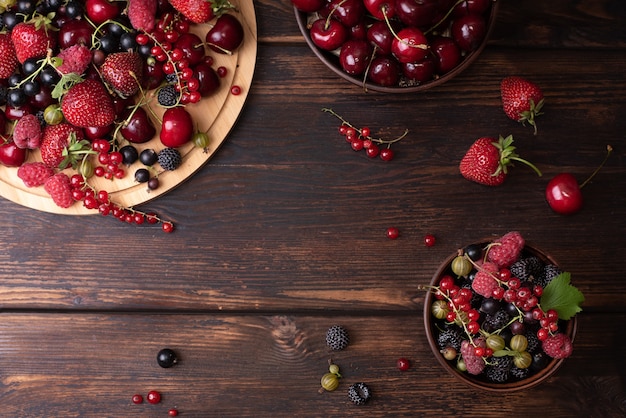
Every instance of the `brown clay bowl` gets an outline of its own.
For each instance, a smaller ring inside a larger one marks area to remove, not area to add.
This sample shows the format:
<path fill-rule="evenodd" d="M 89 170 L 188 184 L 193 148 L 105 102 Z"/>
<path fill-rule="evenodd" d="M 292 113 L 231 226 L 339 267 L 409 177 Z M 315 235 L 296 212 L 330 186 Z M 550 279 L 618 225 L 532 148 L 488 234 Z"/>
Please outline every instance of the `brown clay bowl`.
<path fill-rule="evenodd" d="M 544 382 L 556 373 L 566 359 L 551 359 L 546 367 L 530 375 L 526 379 L 499 383 L 490 382 L 483 378 L 459 371 L 456 367 L 456 361 L 448 361 L 443 357 L 437 344 L 438 330 L 436 326 L 436 319 L 432 316 L 430 308 L 435 299 L 434 293 L 429 291 L 425 298 L 423 315 L 426 334 L 428 342 L 435 357 L 444 369 L 462 383 L 478 389 L 496 392 L 513 392 L 534 387 Z M 434 275 L 430 283 L 431 286 L 436 286 L 444 275 L 449 274 L 454 276 L 450 267 L 452 260 L 459 254 L 453 253 L 440 266 Z M 523 256 L 536 256 L 545 263 L 559 266 L 549 255 L 537 248 L 527 243 L 523 251 Z M 573 317 L 561 324 L 561 329 L 574 341 L 577 329 L 577 318 Z M 489 242 L 485 240 L 478 244 L 485 245 Z"/>
<path fill-rule="evenodd" d="M 375 91 L 385 93 L 413 93 L 423 91 L 440 85 L 452 79 L 461 73 L 475 61 L 484 49 L 487 44 L 496 22 L 496 18 L 500 1 L 493 0 L 488 11 L 487 23 L 487 30 L 481 45 L 471 52 L 467 53 L 456 67 L 443 75 L 437 76 L 431 80 L 416 85 L 400 86 L 383 86 L 367 81 L 365 83 L 362 76 L 356 77 L 344 72 L 339 63 L 338 54 L 320 49 L 313 42 L 309 34 L 308 24 L 309 14 L 301 11 L 294 7 L 295 16 L 300 30 L 305 40 L 310 48 L 319 59 L 331 70 L 344 79 L 358 86 L 363 87 L 365 91 Z"/>

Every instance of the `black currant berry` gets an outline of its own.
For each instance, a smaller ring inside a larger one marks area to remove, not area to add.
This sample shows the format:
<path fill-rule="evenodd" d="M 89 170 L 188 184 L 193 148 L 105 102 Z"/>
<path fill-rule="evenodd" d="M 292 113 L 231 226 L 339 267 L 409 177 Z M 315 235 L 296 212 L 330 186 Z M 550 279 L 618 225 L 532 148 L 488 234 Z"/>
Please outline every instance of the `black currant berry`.
<path fill-rule="evenodd" d="M 119 150 L 123 157 L 123 164 L 128 165 L 130 165 L 137 161 L 138 157 L 138 152 L 136 148 L 134 146 L 130 145 L 126 145 Z"/>
<path fill-rule="evenodd" d="M 466 247 L 464 251 L 471 260 L 475 261 L 479 260 L 482 256 L 482 247 L 478 244 L 471 244 Z"/>
<path fill-rule="evenodd" d="M 154 190 L 158 188 L 160 183 L 159 182 L 158 177 L 153 177 L 148 181 L 147 185 L 150 190 Z"/>
<path fill-rule="evenodd" d="M 135 175 L 135 180 L 140 183 L 144 183 L 149 181 L 150 177 L 150 174 L 148 170 L 144 168 L 141 168 L 136 170 Z"/>
<path fill-rule="evenodd" d="M 175 365 L 178 361 L 176 353 L 172 349 L 164 348 L 158 352 L 157 357 L 157 362 L 159 366 L 165 368 L 169 368 Z"/>
<path fill-rule="evenodd" d="M 67 16 L 68 17 L 73 19 L 82 16 L 84 10 L 82 5 L 81 2 L 74 0 L 68 2 L 65 8 L 65 12 Z"/>
<path fill-rule="evenodd" d="M 144 149 L 139 155 L 139 159 L 141 163 L 147 166 L 150 166 L 156 163 L 158 159 L 158 155 L 154 149 Z"/>

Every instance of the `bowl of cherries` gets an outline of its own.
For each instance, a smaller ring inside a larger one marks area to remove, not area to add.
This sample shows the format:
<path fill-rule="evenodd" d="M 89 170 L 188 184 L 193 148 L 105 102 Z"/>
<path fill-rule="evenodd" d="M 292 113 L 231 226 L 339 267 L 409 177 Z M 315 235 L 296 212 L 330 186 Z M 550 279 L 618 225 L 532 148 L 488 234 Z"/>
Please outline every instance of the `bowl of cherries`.
<path fill-rule="evenodd" d="M 582 293 L 570 283 L 570 273 L 565 271 L 545 252 L 526 243 L 519 232 L 513 231 L 495 239 L 486 239 L 466 246 L 448 257 L 439 267 L 428 286 L 420 286 L 425 291 L 424 322 L 428 342 L 438 362 L 457 379 L 467 385 L 487 391 L 508 392 L 534 387 L 551 377 L 572 353 L 577 326 L 576 313 L 581 310 L 580 305 L 584 300 Z"/>
<path fill-rule="evenodd" d="M 387 93 L 417 92 L 442 84 L 458 75 L 475 61 L 486 45 L 495 23 L 499 2 L 495 0 L 291 0 L 298 25 L 309 47 L 322 62 L 339 76 L 365 89 Z"/>

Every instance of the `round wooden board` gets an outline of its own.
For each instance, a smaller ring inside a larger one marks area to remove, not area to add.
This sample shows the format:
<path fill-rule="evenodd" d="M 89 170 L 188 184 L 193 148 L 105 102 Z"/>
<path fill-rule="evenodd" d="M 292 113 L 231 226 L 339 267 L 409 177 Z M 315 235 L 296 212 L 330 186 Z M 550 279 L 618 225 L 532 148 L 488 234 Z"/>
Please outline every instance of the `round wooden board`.
<path fill-rule="evenodd" d="M 240 21 L 244 28 L 244 41 L 235 53 L 231 55 L 217 53 L 207 49 L 207 53 L 214 58 L 214 69 L 223 66 L 228 70 L 226 76 L 220 79 L 221 84 L 217 92 L 195 104 L 188 104 L 186 108 L 193 118 L 198 130 L 207 132 L 211 141 L 205 151 L 189 143 L 179 148 L 183 158 L 183 164 L 175 171 L 163 171 L 157 163 L 153 168 L 158 169 L 159 189 L 149 190 L 146 185 L 135 182 L 133 173 L 143 166 L 139 161 L 126 168 L 127 173 L 124 179 L 109 180 L 93 176 L 89 182 L 96 190 L 108 190 L 111 201 L 121 206 L 130 208 L 156 198 L 182 183 L 207 163 L 227 137 L 239 117 L 250 89 L 255 68 L 257 51 L 257 27 L 253 2 L 245 0 L 231 1 L 237 7 L 237 11 L 232 12 Z M 57 206 L 42 187 L 27 188 L 17 176 L 17 168 L 0 165 L 0 196 L 26 207 L 52 213 L 72 215 L 82 215 L 97 214 L 97 210 L 86 209 L 79 201 L 67 209 Z M 134 144 L 139 152 L 149 147 L 158 151 L 164 147 L 159 138 L 160 119 L 165 110 L 157 104 L 153 90 L 146 95 L 150 99 L 149 104 L 158 120 L 151 116 L 157 131 L 155 138 L 143 144 Z M 196 33 L 203 41 L 212 22 L 201 25 L 193 25 L 192 32 Z M 36 150 L 29 153 L 26 161 L 41 161 L 40 152 Z M 241 94 L 237 95 L 231 94 L 230 88 L 235 85 L 241 87 Z M 68 175 L 74 174 L 74 170 L 66 169 Z"/>

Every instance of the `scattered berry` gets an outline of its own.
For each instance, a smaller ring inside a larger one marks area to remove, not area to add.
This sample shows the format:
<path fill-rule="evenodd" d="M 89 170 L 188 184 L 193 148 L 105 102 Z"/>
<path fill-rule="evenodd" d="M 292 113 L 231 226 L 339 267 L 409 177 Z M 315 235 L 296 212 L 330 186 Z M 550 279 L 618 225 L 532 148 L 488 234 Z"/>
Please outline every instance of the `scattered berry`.
<path fill-rule="evenodd" d="M 402 371 L 405 371 L 409 369 L 410 367 L 410 362 L 408 359 L 404 358 L 399 358 L 396 364 L 398 369 Z"/>
<path fill-rule="evenodd" d="M 558 359 L 565 358 L 570 356 L 573 350 L 573 346 L 571 341 L 569 337 L 565 334 L 561 333 L 556 334 L 548 337 L 542 341 L 542 348 L 545 353 L 549 356 L 553 358 Z"/>
<path fill-rule="evenodd" d="M 141 404 L 143 402 L 143 398 L 142 395 L 138 394 L 134 394 L 132 398 L 132 402 L 135 404 Z"/>
<path fill-rule="evenodd" d="M 161 400 L 161 395 L 158 391 L 154 390 L 150 390 L 152 391 L 149 391 L 146 398 L 149 403 L 154 404 L 158 404 Z"/>
<path fill-rule="evenodd" d="M 339 325 L 334 325 L 327 330 L 326 337 L 326 343 L 331 349 L 335 351 L 339 351 L 344 349 L 348 346 L 349 342 L 349 335 L 346 329 Z"/>
<path fill-rule="evenodd" d="M 425 246 L 430 247 L 434 246 L 436 242 L 436 238 L 435 236 L 431 234 L 427 234 L 424 238 L 424 242 Z"/>
<path fill-rule="evenodd" d="M 165 170 L 171 171 L 177 169 L 182 163 L 182 157 L 180 153 L 176 148 L 165 148 L 158 153 L 158 162 L 161 167 Z"/>
<path fill-rule="evenodd" d="M 360 383 L 356 383 L 350 386 L 348 390 L 348 397 L 354 404 L 359 405 L 365 404 L 371 397 L 371 393 L 369 387 L 365 383 L 361 382 Z"/>
<path fill-rule="evenodd" d="M 160 367 L 165 368 L 169 368 L 174 366 L 178 361 L 177 355 L 173 350 L 168 348 L 164 348 L 158 352 L 157 357 L 157 362 Z"/>
<path fill-rule="evenodd" d="M 398 228 L 393 227 L 389 227 L 386 232 L 388 238 L 392 240 L 394 240 L 398 238 L 399 236 L 399 232 Z"/>

